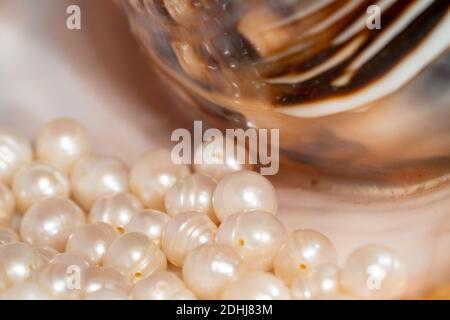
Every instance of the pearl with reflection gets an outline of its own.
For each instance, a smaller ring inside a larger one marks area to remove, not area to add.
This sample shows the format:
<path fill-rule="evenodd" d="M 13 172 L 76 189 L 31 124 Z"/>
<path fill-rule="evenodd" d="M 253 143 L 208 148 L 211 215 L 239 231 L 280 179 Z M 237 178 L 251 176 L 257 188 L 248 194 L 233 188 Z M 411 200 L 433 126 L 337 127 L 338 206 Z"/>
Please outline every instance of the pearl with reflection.
<path fill-rule="evenodd" d="M 80 299 L 81 295 L 81 269 L 77 269 L 76 267 L 62 263 L 58 263 L 52 262 L 39 271 L 37 277 L 36 281 L 40 288 L 41 288 L 48 294 L 57 299 Z"/>
<path fill-rule="evenodd" d="M 96 200 L 102 197 L 116 193 L 127 192 L 129 188 L 128 179 L 128 169 L 122 162 L 115 158 L 111 157 L 96 155 L 90 155 L 82 158 L 76 162 L 71 173 L 71 180 L 72 194 L 74 198 L 81 207 L 87 211 L 89 211 Z"/>
<path fill-rule="evenodd" d="M 277 210 L 277 200 L 275 191 L 272 185 L 266 178 L 255 172 L 249 171 L 242 171 L 231 173 L 224 177 L 218 184 L 213 196 L 213 207 L 218 218 L 221 222 L 227 217 L 233 214 L 253 210 L 260 210 L 275 214 Z"/>
<path fill-rule="evenodd" d="M 37 269 L 41 265 L 41 261 L 39 258 L 30 246 L 24 243 L 18 242 L 14 242 L 0 246 L 0 264 L 1 268 L 5 273 L 5 281 L 9 286 L 27 279 L 31 276 L 33 271 Z"/>
<path fill-rule="evenodd" d="M 125 232 L 139 232 L 144 234 L 157 245 L 159 246 L 160 244 L 163 231 L 170 219 L 170 217 L 166 213 L 156 210 L 148 209 L 140 212 L 132 217 L 131 221 L 127 224 L 125 228 Z"/>
<path fill-rule="evenodd" d="M 67 266 L 77 266 L 81 269 L 85 269 L 85 268 L 89 267 L 89 265 L 87 261 L 78 255 L 70 253 L 59 253 L 54 256 L 50 262 L 51 263 L 61 263 L 66 265 Z"/>
<path fill-rule="evenodd" d="M 307 272 L 301 274 L 294 279 L 291 286 L 291 292 L 292 298 L 297 300 L 322 299 L 334 299 L 340 296 L 339 287 L 339 267 L 333 264 L 323 264 L 313 268 Z"/>
<path fill-rule="evenodd" d="M 132 289 L 130 297 L 135 300 L 195 300 L 196 298 L 194 294 L 190 290 L 186 288 L 182 280 L 172 273 L 166 272 L 157 272 L 135 284 L 133 289 Z"/>
<path fill-rule="evenodd" d="M 13 183 L 13 190 L 19 211 L 23 213 L 34 203 L 35 203 L 42 199 L 53 196 L 69 197 L 70 189 L 68 180 L 65 174 L 58 169 L 48 164 L 40 162 L 33 162 L 20 170 L 15 177 Z"/>
<path fill-rule="evenodd" d="M 0 226 L 0 246 L 4 244 L 15 242 L 20 240 L 18 236 L 12 229 L 5 227 Z"/>
<path fill-rule="evenodd" d="M 4 184 L 0 182 L 0 226 L 8 226 L 10 225 L 15 208 L 15 199 L 13 194 L 9 188 Z"/>
<path fill-rule="evenodd" d="M 217 233 L 217 242 L 231 246 L 238 252 L 251 270 L 267 271 L 272 268 L 274 258 L 279 248 L 286 238 L 287 232 L 280 220 L 273 214 L 261 211 L 252 211 L 232 215 L 226 218 L 221 224 Z"/>
<path fill-rule="evenodd" d="M 76 120 L 65 118 L 59 118 L 61 119 L 56 119 L 46 124 L 37 135 L 35 146 L 37 159 L 47 162 L 61 169 L 66 173 L 69 173 L 76 161 L 90 153 L 91 147 L 90 139 L 82 125 Z"/>
<path fill-rule="evenodd" d="M 275 274 L 287 284 L 290 285 L 296 276 L 307 272 L 312 268 L 321 264 L 329 263 L 333 264 L 337 264 L 337 252 L 335 247 L 333 244 L 327 237 L 320 233 L 312 230 L 296 230 L 291 233 L 285 243 L 282 244 L 274 260 L 274 268 Z"/>
<path fill-rule="evenodd" d="M 82 271 L 82 295 L 85 296 L 89 295 L 100 290 L 117 290 L 122 292 L 127 293 L 131 290 L 132 284 L 129 279 L 118 271 L 113 268 L 109 267 L 89 267 Z"/>

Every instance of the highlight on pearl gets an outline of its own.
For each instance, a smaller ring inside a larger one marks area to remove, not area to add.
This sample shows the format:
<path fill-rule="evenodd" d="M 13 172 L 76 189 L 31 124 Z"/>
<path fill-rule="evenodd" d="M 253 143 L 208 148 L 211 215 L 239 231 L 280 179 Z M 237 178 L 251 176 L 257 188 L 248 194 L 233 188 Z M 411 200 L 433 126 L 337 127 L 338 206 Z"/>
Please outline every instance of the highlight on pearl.
<path fill-rule="evenodd" d="M 0 182 L 0 226 L 8 226 L 10 225 L 15 208 L 15 198 L 11 190 L 4 184 Z"/>
<path fill-rule="evenodd" d="M 170 220 L 170 216 L 163 212 L 156 210 L 151 209 L 147 209 L 140 212 L 133 216 L 130 221 L 125 228 L 125 232 L 139 232 L 145 235 L 157 245 L 160 246 L 161 239 L 163 231 L 167 224 Z"/>
<path fill-rule="evenodd" d="M 172 273 L 166 272 L 157 272 L 137 283 L 132 290 L 130 297 L 135 300 L 195 300 L 196 298 L 194 294 L 184 285 L 183 281 Z"/>

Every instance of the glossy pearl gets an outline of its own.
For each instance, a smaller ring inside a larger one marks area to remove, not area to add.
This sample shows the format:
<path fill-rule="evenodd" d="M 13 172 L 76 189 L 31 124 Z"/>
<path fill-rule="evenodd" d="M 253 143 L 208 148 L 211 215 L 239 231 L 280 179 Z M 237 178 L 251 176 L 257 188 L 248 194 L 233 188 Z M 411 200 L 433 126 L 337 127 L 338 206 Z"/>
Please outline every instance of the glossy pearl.
<path fill-rule="evenodd" d="M 131 221 L 132 217 L 138 214 L 143 209 L 139 200 L 133 195 L 126 193 L 117 193 L 100 198 L 95 202 L 90 212 L 88 219 L 91 222 L 103 222 L 112 225 L 118 232 L 123 233 L 127 224 Z"/>
<path fill-rule="evenodd" d="M 133 281 L 138 281 L 157 271 L 163 271 L 167 269 L 167 260 L 162 250 L 143 234 L 135 232 L 131 233 L 127 233 L 122 235 L 111 244 L 104 258 L 104 265 L 112 267 L 124 274 L 129 279 Z"/>
<path fill-rule="evenodd" d="M 333 264 L 337 264 L 337 254 L 335 246 L 333 244 L 327 237 L 320 233 L 312 230 L 296 230 L 290 235 L 286 241 L 280 248 L 274 260 L 274 268 L 275 274 L 287 284 L 290 285 L 295 277 L 303 273 L 307 272 L 312 268 L 321 264 L 329 263 Z"/>
<path fill-rule="evenodd" d="M 82 294 L 85 296 L 89 295 L 97 291 L 106 289 L 109 290 L 118 290 L 122 292 L 128 293 L 131 289 L 132 284 L 131 284 L 130 280 L 118 271 L 110 267 L 90 267 L 82 271 Z"/>
<path fill-rule="evenodd" d="M 14 213 L 15 205 L 15 199 L 13 194 L 9 188 L 7 186 L 0 182 L 0 226 L 9 226 L 12 220 L 12 217 Z"/>
<path fill-rule="evenodd" d="M 297 300 L 318 299 L 333 299 L 340 296 L 339 287 L 339 268 L 333 264 L 323 264 L 313 268 L 308 272 L 300 274 L 292 283 L 291 290 L 292 298 Z"/>
<path fill-rule="evenodd" d="M 253 210 L 260 210 L 275 214 L 277 210 L 277 200 L 275 191 L 272 185 L 266 178 L 255 172 L 249 171 L 240 171 L 242 172 L 231 173 L 224 177 L 218 184 L 213 196 L 213 206 L 216 214 L 220 221 L 233 214 Z"/>
<path fill-rule="evenodd" d="M 59 263 L 64 264 L 67 266 L 77 266 L 81 269 L 85 269 L 85 268 L 89 267 L 89 265 L 87 261 L 78 255 L 70 253 L 59 253 L 54 256 L 50 262 L 51 263 Z"/>
<path fill-rule="evenodd" d="M 356 250 L 349 256 L 343 266 L 341 274 L 341 285 L 344 291 L 358 298 L 375 299 L 379 299 L 398 298 L 403 292 L 406 280 L 406 272 L 402 262 L 395 252 L 388 248 L 380 245 L 367 245 Z"/>
<path fill-rule="evenodd" d="M 66 252 L 78 255 L 86 260 L 91 265 L 96 266 L 102 264 L 104 255 L 113 241 L 118 237 L 118 235 L 114 228 L 106 223 L 99 222 L 97 223 L 89 224 L 78 227 L 73 231 L 68 240 L 66 246 Z"/>
<path fill-rule="evenodd" d="M 20 240 L 17 234 L 12 230 L 8 228 L 0 226 L 0 246 L 4 244 L 15 242 Z"/>
<path fill-rule="evenodd" d="M 126 292 L 122 291 L 123 290 L 115 289 L 103 288 L 88 294 L 84 299 L 87 300 L 127 300 L 128 296 Z"/>
<path fill-rule="evenodd" d="M 64 173 L 51 165 L 40 162 L 33 162 L 20 170 L 15 177 L 13 183 L 13 191 L 16 198 L 18 210 L 23 213 L 33 204 L 42 199 L 53 196 L 68 197 L 70 193 L 70 189 L 68 180 Z"/>
<path fill-rule="evenodd" d="M 214 241 L 217 230 L 216 225 L 204 214 L 196 212 L 187 212 L 177 215 L 170 220 L 163 232 L 161 245 L 169 261 L 176 266 L 180 267 L 183 265 L 186 255 L 195 248 L 203 244 L 215 242 Z"/>
<path fill-rule="evenodd" d="M 183 282 L 178 277 L 171 273 L 167 272 L 157 272 L 135 284 L 131 292 L 131 299 L 138 300 L 195 300 L 196 298 L 192 292 L 186 288 Z"/>
<path fill-rule="evenodd" d="M 163 231 L 170 219 L 168 215 L 160 211 L 149 209 L 140 212 L 136 215 L 132 217 L 131 221 L 127 224 L 125 228 L 125 232 L 139 232 L 144 234 L 157 245 L 159 246 L 160 244 Z"/>
<path fill-rule="evenodd" d="M 16 285 L 10 288 L 3 293 L 0 298 L 8 300 L 52 300 L 56 299 L 44 290 L 33 280 L 27 280 Z"/>
<path fill-rule="evenodd" d="M 35 246 L 48 246 L 60 251 L 64 250 L 68 237 L 75 228 L 85 223 L 85 215 L 78 206 L 69 199 L 57 197 L 53 197 L 44 199 L 34 204 L 25 214 L 22 220 L 20 228 L 20 234 L 23 240 Z"/>
<path fill-rule="evenodd" d="M 205 174 L 213 177 L 216 181 L 220 181 L 226 174 L 244 170 L 252 170 L 253 166 L 247 163 L 249 161 L 240 161 L 237 157 L 238 154 L 244 154 L 246 159 L 248 159 L 248 153 L 245 147 L 240 144 L 234 144 L 237 152 L 232 154 L 225 152 L 224 145 L 228 140 L 224 139 L 222 142 L 219 138 L 206 143 L 196 149 L 193 156 L 197 159 L 202 159 L 202 163 L 193 165 L 195 172 Z"/>
<path fill-rule="evenodd" d="M 30 246 L 26 244 L 18 242 L 10 243 L 0 246 L 0 263 L 1 269 L 3 269 L 5 273 L 5 281 L 9 286 L 27 279 L 31 276 L 33 271 L 37 269 L 41 265 L 41 261 Z"/>
<path fill-rule="evenodd" d="M 274 258 L 279 248 L 287 236 L 287 232 L 285 228 L 278 218 L 273 215 L 273 214 L 261 211 L 254 211 L 252 212 L 245 212 L 233 215 L 224 220 L 220 226 L 217 235 L 217 242 L 233 247 L 241 256 L 251 270 L 267 271 L 272 268 Z"/>
<path fill-rule="evenodd" d="M 283 282 L 270 273 L 262 272 L 247 272 L 249 273 L 244 273 L 236 279 L 229 283 L 226 287 L 222 295 L 222 299 L 227 300 L 290 300 L 290 293 L 288 288 L 283 283 Z"/>
<path fill-rule="evenodd" d="M 246 269 L 243 261 L 237 253 L 231 247 L 218 244 L 205 244 L 193 250 L 187 256 L 183 268 L 183 279 L 188 287 L 201 299 L 219 299 L 224 288 L 230 281 L 234 279 Z"/>
<path fill-rule="evenodd" d="M 169 215 L 173 216 L 186 211 L 195 211 L 207 214 L 213 222 L 217 223 L 219 222 L 214 212 L 212 205 L 212 197 L 216 186 L 216 182 L 213 179 L 206 175 L 200 174 L 193 174 L 178 181 L 167 193 L 165 199 L 165 207 Z"/>
<path fill-rule="evenodd" d="M 127 192 L 129 187 L 128 182 L 128 171 L 126 166 L 116 158 L 104 156 L 85 156 L 76 162 L 71 173 L 71 180 L 72 194 L 74 198 L 80 206 L 88 212 L 96 200 L 102 197 L 116 193 Z"/>
<path fill-rule="evenodd" d="M 4 128 L 0 128 L 0 181 L 8 186 L 10 186 L 15 175 L 21 167 L 31 162 L 32 158 L 32 150 L 30 142 L 19 134 L 10 129 Z"/>
<path fill-rule="evenodd" d="M 187 177 L 190 173 L 189 167 L 185 165 L 177 165 L 172 162 L 171 157 L 171 151 L 160 149 L 147 152 L 136 162 L 132 168 L 130 175 L 130 185 L 132 190 L 140 199 L 146 208 L 164 210 L 164 197 L 168 190 L 180 179 Z"/>
<path fill-rule="evenodd" d="M 82 274 L 81 269 L 62 263 L 56 263 L 52 262 L 39 271 L 36 281 L 43 290 L 56 299 L 80 299 L 81 295 L 81 278 Z"/>
<path fill-rule="evenodd" d="M 72 119 L 62 118 L 51 121 L 45 125 L 38 134 L 35 145 L 37 159 L 50 163 L 67 173 L 70 171 L 76 161 L 82 157 L 88 155 L 91 149 L 91 144 L 87 133 L 80 123 Z"/>

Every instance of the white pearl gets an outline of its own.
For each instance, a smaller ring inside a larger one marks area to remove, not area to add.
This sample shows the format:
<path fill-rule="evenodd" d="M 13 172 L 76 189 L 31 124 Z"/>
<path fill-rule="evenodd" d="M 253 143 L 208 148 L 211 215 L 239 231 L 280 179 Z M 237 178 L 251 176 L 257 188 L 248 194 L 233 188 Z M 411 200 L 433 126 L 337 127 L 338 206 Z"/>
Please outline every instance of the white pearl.
<path fill-rule="evenodd" d="M 89 267 L 89 265 L 87 261 L 78 255 L 70 253 L 59 253 L 54 256 L 50 262 L 51 263 L 61 263 L 66 265 L 67 266 L 76 266 L 82 269 Z"/>
<path fill-rule="evenodd" d="M 34 204 L 25 214 L 22 220 L 20 228 L 20 234 L 23 240 L 35 246 L 48 246 L 60 251 L 64 250 L 68 237 L 75 228 L 85 223 L 85 215 L 78 206 L 69 199 L 57 197 L 50 197 L 42 200 Z"/>
<path fill-rule="evenodd" d="M 129 188 L 128 179 L 128 169 L 122 162 L 115 158 L 104 156 L 93 156 L 85 156 L 76 162 L 71 173 L 71 179 L 72 195 L 79 205 L 87 211 L 89 211 L 96 200 L 102 197 L 116 193 L 127 192 Z"/>
<path fill-rule="evenodd" d="M 379 245 L 367 245 L 356 250 L 348 257 L 341 271 L 341 285 L 344 291 L 359 298 L 376 299 L 398 298 L 404 289 L 406 278 L 406 272 L 403 264 L 399 257 L 389 248 Z"/>
<path fill-rule="evenodd" d="M 51 121 L 45 125 L 38 134 L 35 145 L 37 159 L 50 163 L 67 173 L 70 171 L 76 161 L 82 157 L 88 155 L 91 149 L 91 144 L 87 133 L 80 123 L 72 119 L 62 118 Z"/>
<path fill-rule="evenodd" d="M 66 246 L 66 252 L 78 255 L 86 260 L 89 264 L 94 266 L 102 264 L 104 255 L 113 241 L 118 237 L 118 235 L 114 228 L 106 223 L 99 222 L 97 223 L 89 224 L 78 227 L 72 233 L 68 239 Z"/>
<path fill-rule="evenodd" d="M 272 185 L 266 178 L 255 172 L 249 171 L 239 171 L 241 172 L 231 173 L 225 176 L 218 184 L 213 196 L 213 206 L 216 214 L 220 221 L 233 214 L 253 210 L 260 210 L 275 214 L 277 210 L 277 200 L 275 191 Z"/>
<path fill-rule="evenodd" d="M 214 212 L 212 205 L 212 197 L 216 186 L 216 182 L 213 179 L 206 175 L 200 174 L 193 174 L 178 181 L 167 193 L 165 199 L 165 207 L 169 215 L 173 216 L 180 213 L 188 211 L 198 211 L 207 214 L 213 222 L 217 223 L 219 222 Z"/>
<path fill-rule="evenodd" d="M 72 266 L 62 263 L 58 263 L 52 262 L 39 271 L 37 277 L 36 282 L 43 290 L 56 299 L 81 299 L 81 269 L 73 269 Z"/>
<path fill-rule="evenodd" d="M 186 288 L 183 282 L 178 277 L 171 273 L 167 272 L 157 272 L 135 284 L 131 292 L 131 299 L 136 300 L 195 300 L 196 298 L 192 292 Z"/>
<path fill-rule="evenodd" d="M 88 294 L 84 299 L 87 300 L 126 300 L 128 299 L 128 295 L 124 291 L 117 289 L 103 288 Z"/>
<path fill-rule="evenodd" d="M 288 285 L 290 285 L 296 276 L 309 271 L 312 268 L 321 264 L 329 263 L 333 264 L 337 264 L 337 254 L 335 246 L 333 244 L 327 237 L 320 233 L 312 230 L 297 230 L 292 232 L 286 241 L 280 248 L 274 260 L 274 270 L 276 275 Z"/>
<path fill-rule="evenodd" d="M 140 232 L 144 234 L 157 245 L 159 246 L 160 244 L 163 231 L 170 219 L 168 215 L 160 211 L 149 209 L 140 212 L 136 215 L 132 217 L 131 221 L 127 224 L 125 228 L 125 232 Z"/>
<path fill-rule="evenodd" d="M 118 232 L 123 233 L 127 224 L 131 221 L 132 217 L 138 214 L 143 208 L 139 200 L 133 195 L 126 193 L 117 193 L 100 198 L 95 202 L 87 219 L 91 222 L 102 222 L 107 223 L 115 227 Z"/>
<path fill-rule="evenodd" d="M 11 223 L 15 208 L 15 199 L 13 194 L 9 188 L 7 186 L 0 182 L 0 226 L 9 226 Z"/>
<path fill-rule="evenodd" d="M 16 285 L 10 288 L 3 293 L 0 297 L 7 300 L 54 300 L 54 298 L 44 290 L 33 280 L 27 280 Z"/>
<path fill-rule="evenodd" d="M 4 128 L 0 128 L 0 182 L 4 183 L 10 187 L 14 176 L 21 167 L 31 162 L 32 158 L 32 150 L 30 142 L 19 134 L 10 129 Z"/>
<path fill-rule="evenodd" d="M 266 271 L 270 270 L 273 265 L 273 261 L 278 249 L 287 237 L 287 232 L 285 228 L 278 218 L 270 213 L 259 211 L 252 211 L 232 215 L 225 219 L 220 226 L 217 235 L 217 242 L 231 246 L 238 252 L 251 270 Z"/>
<path fill-rule="evenodd" d="M 282 281 L 277 278 L 272 274 L 264 272 L 249 272 L 242 274 L 236 279 L 229 283 L 226 287 L 222 295 L 222 300 L 290 300 L 290 293 L 288 288 L 284 285 Z"/>
<path fill-rule="evenodd" d="M 23 213 L 33 204 L 44 198 L 55 196 L 68 197 L 70 193 L 70 189 L 68 180 L 64 173 L 51 165 L 40 162 L 33 162 L 20 170 L 15 177 L 13 183 L 13 190 L 19 211 Z"/>
<path fill-rule="evenodd" d="M 187 254 L 194 249 L 202 244 L 215 242 L 214 241 L 217 230 L 216 225 L 204 214 L 196 212 L 186 212 L 177 215 L 170 220 L 163 232 L 161 245 L 169 261 L 176 266 L 181 267 Z"/>
<path fill-rule="evenodd" d="M 206 174 L 219 181 L 226 175 L 230 173 L 245 170 L 252 170 L 253 166 L 247 163 L 248 153 L 245 147 L 241 144 L 234 144 L 234 142 L 229 142 L 236 147 L 236 152 L 232 154 L 225 152 L 224 145 L 230 140 L 224 139 L 215 139 L 210 142 L 205 143 L 194 151 L 194 159 L 202 159 L 202 164 L 193 164 L 194 172 Z M 242 154 L 246 156 L 243 161 L 239 161 L 237 154 Z"/>
<path fill-rule="evenodd" d="M 6 244 L 14 242 L 19 241 L 19 238 L 17 234 L 12 230 L 8 228 L 0 226 L 0 246 L 4 244 Z"/>
<path fill-rule="evenodd" d="M 243 261 L 240 257 L 231 247 L 218 244 L 205 244 L 193 250 L 187 256 L 183 268 L 183 279 L 188 287 L 201 299 L 219 299 L 222 292 L 225 286 L 245 270 L 245 266 Z"/>
<path fill-rule="evenodd" d="M 11 285 L 25 280 L 29 278 L 34 270 L 41 266 L 41 261 L 31 247 L 26 244 L 18 242 L 10 243 L 0 246 L 0 264 L 6 275 L 6 281 L 8 285 Z"/>
<path fill-rule="evenodd" d="M 131 289 L 132 285 L 129 279 L 122 274 L 118 271 L 113 268 L 109 267 L 90 267 L 83 270 L 82 275 L 82 294 L 86 296 L 96 291 L 105 289 L 112 290 L 118 290 L 122 292 L 129 293 Z"/>
<path fill-rule="evenodd" d="M 333 264 L 323 264 L 313 268 L 307 272 L 301 274 L 292 281 L 291 292 L 292 298 L 297 300 L 316 299 L 333 299 L 340 295 L 339 288 L 339 268 Z"/>
<path fill-rule="evenodd" d="M 185 165 L 174 165 L 171 159 L 171 152 L 163 149 L 147 151 L 134 165 L 131 170 L 130 177 L 130 185 L 134 194 L 138 195 L 145 207 L 153 209 L 164 210 L 164 198 L 166 193 L 178 180 L 188 176 L 191 173 L 189 167 Z"/>
<path fill-rule="evenodd" d="M 104 265 L 112 267 L 121 272 L 131 280 L 134 281 L 138 281 L 151 274 L 158 271 L 165 271 L 167 268 L 167 260 L 162 250 L 143 234 L 135 232 L 127 233 L 122 235 L 111 244 L 104 258 Z"/>

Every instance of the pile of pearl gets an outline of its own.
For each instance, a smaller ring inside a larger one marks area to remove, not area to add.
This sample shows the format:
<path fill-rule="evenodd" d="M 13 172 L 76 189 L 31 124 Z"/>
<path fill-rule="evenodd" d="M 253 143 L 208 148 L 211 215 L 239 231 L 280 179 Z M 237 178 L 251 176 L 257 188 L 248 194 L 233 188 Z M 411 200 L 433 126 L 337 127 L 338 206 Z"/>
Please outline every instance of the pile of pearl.
<path fill-rule="evenodd" d="M 290 234 L 277 216 L 278 207 L 275 189 L 268 179 L 226 157 L 226 162 L 193 167 L 172 164 L 170 150 L 149 150 L 129 169 L 120 159 L 93 153 L 88 135 L 82 125 L 71 119 L 57 119 L 44 126 L 37 136 L 34 146 L 14 130 L 0 128 L 0 298 L 9 299 L 294 299 L 393 298 L 401 296 L 406 283 L 406 271 L 399 256 L 388 247 L 372 244 L 356 249 L 340 268 L 336 248 L 328 237 L 314 230 L 294 230 Z M 367 284 L 368 267 L 383 273 L 383 285 L 373 291 Z"/>

